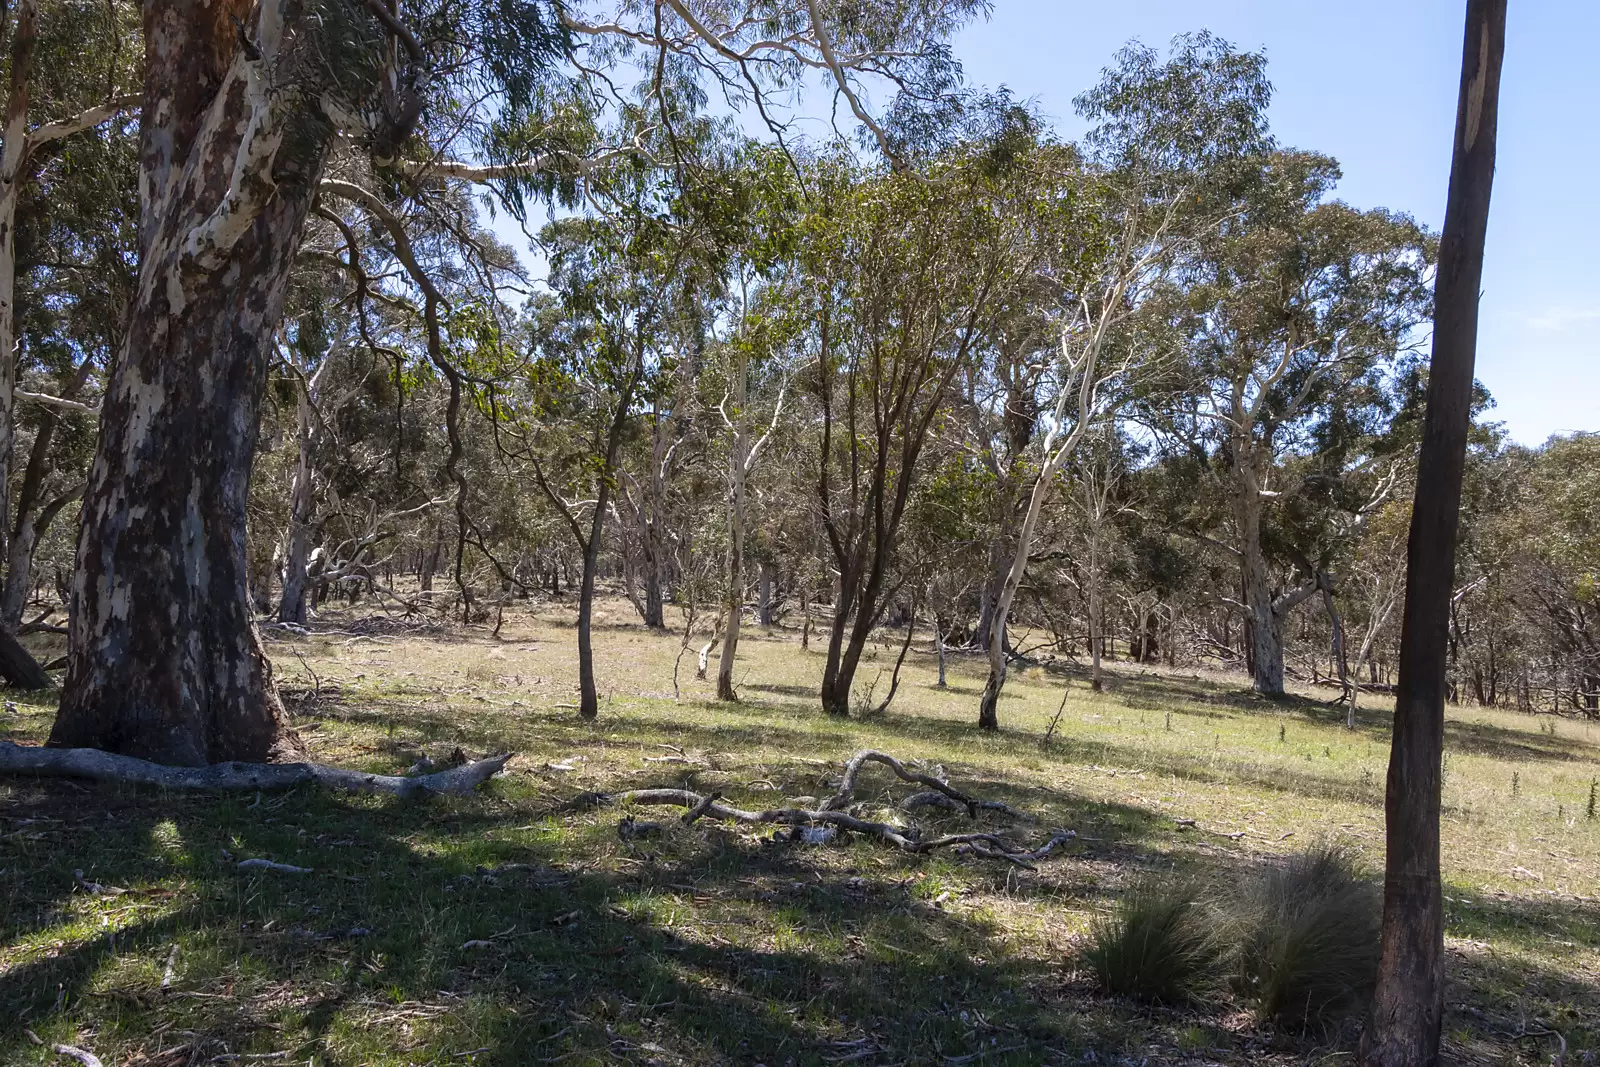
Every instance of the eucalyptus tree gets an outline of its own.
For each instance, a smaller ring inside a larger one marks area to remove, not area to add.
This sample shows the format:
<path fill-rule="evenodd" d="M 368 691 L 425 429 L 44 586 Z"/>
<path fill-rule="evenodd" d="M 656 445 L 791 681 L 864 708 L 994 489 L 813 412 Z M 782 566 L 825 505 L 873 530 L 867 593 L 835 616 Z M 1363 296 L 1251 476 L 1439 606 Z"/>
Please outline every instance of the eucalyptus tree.
<path fill-rule="evenodd" d="M 1427 312 L 1432 240 L 1411 218 L 1379 210 L 1363 212 L 1327 198 L 1339 173 L 1333 161 L 1310 153 L 1274 152 L 1239 176 L 1234 210 L 1220 226 L 1202 234 L 1165 306 L 1175 340 L 1165 371 L 1170 390 L 1147 419 L 1184 448 L 1209 455 L 1216 486 L 1228 506 L 1228 524 L 1218 542 L 1241 567 L 1241 609 L 1249 623 L 1253 685 L 1266 696 L 1284 693 L 1284 623 L 1296 606 L 1318 593 L 1322 580 L 1314 568 L 1297 567 L 1271 536 L 1274 513 L 1302 488 L 1282 466 L 1291 456 L 1315 454 L 1344 423 L 1361 422 L 1388 403 L 1389 383 Z M 1345 450 L 1348 462 L 1366 462 L 1359 450 Z"/>
<path fill-rule="evenodd" d="M 902 163 L 907 146 L 895 137 L 891 116 L 874 113 L 867 98 L 874 87 L 894 93 L 897 112 L 937 111 L 950 97 L 960 78 L 948 46 L 949 38 L 968 21 L 987 12 L 989 0 L 582 0 L 565 6 L 561 23 L 582 42 L 592 42 L 590 62 L 608 68 L 632 62 L 645 72 L 658 96 L 676 73 L 682 83 L 720 92 L 729 109 L 754 111 L 786 151 L 796 91 L 817 77 L 834 97 L 836 115 L 846 112 L 859 124 L 858 130 L 890 160 Z M 670 133 L 673 107 L 663 100 L 659 115 Z"/>
<path fill-rule="evenodd" d="M 816 499 L 838 580 L 822 693 L 823 708 L 831 714 L 848 714 L 852 682 L 867 641 L 894 591 L 895 546 L 929 438 L 948 411 L 950 385 L 971 360 L 1002 309 L 1006 293 L 1029 277 L 1049 228 L 1042 217 L 1060 208 L 1060 186 L 1047 167 L 1030 168 L 992 142 L 969 142 L 922 165 L 917 173 L 864 171 L 840 159 L 819 166 L 799 247 L 807 325 L 806 358 L 816 361 L 805 375 L 821 418 Z"/>
<path fill-rule="evenodd" d="M 1593 503 L 1600 488 L 1600 434 L 1582 433 L 1553 438 L 1529 456 L 1518 489 L 1518 506 L 1502 518 L 1503 573 L 1488 570 L 1477 560 L 1476 572 L 1492 581 L 1502 575 L 1512 583 L 1511 598 L 1522 616 L 1529 643 L 1541 651 L 1551 692 L 1550 707 L 1570 707 L 1592 719 L 1600 719 L 1600 526 Z"/>
<path fill-rule="evenodd" d="M 1370 1067 L 1429 1067 L 1438 1061 L 1444 1009 L 1444 937 L 1439 835 L 1449 608 L 1453 593 L 1462 480 L 1471 420 L 1479 297 L 1496 153 L 1499 88 L 1505 41 L 1506 0 L 1468 0 L 1448 197 L 1438 259 L 1428 393 L 1407 551 L 1407 583 L 1402 625 L 1399 680 L 1386 790 L 1386 865 L 1380 960 L 1369 1021 L 1362 1038 L 1361 1059 Z"/>
<path fill-rule="evenodd" d="M 538 309 L 518 395 L 507 392 L 495 397 L 494 414 L 507 457 L 531 470 L 534 483 L 564 524 L 582 558 L 577 627 L 581 717 L 591 719 L 598 715 L 598 697 L 591 638 L 594 595 L 609 510 L 624 446 L 639 420 L 638 400 L 673 373 L 673 350 L 663 344 L 679 284 L 690 273 L 695 233 L 652 199 L 663 187 L 647 172 L 635 169 L 631 179 L 620 182 L 613 209 L 604 214 L 563 219 L 546 227 L 545 244 L 551 251 L 551 284 L 557 295 Z"/>
<path fill-rule="evenodd" d="M 35 570 L 35 552 L 56 522 L 72 519 L 90 461 L 103 377 L 122 330 L 134 280 L 137 207 L 134 178 L 136 141 L 125 122 L 110 122 L 53 143 L 34 158 L 36 167 L 20 198 L 15 218 L 16 281 L 14 291 L 17 325 L 15 443 L 18 459 L 7 544 L 4 593 L 0 605 L 0 627 L 14 632 L 22 621 Z M 70 558 L 55 563 L 70 571 Z"/>
<path fill-rule="evenodd" d="M 118 131 L 100 131 L 138 101 L 127 93 L 134 76 L 133 10 L 120 5 L 20 0 L 3 21 L 9 35 L 4 54 L 7 90 L 0 146 L 0 558 L 6 562 L 5 592 L 0 602 L 0 670 L 11 682 L 36 687 L 51 681 L 10 637 L 20 625 L 37 538 L 78 492 L 54 492 L 42 483 L 58 424 L 78 402 L 70 395 L 83 386 L 72 373 L 49 384 L 68 393 L 19 389 L 18 368 L 27 358 L 18 345 L 19 302 L 25 312 L 29 297 L 80 303 L 78 297 L 94 287 L 91 279 L 61 279 L 73 270 L 71 257 L 50 247 L 18 245 L 18 232 L 33 207 L 35 223 L 52 190 L 73 205 L 66 213 L 81 221 L 82 191 L 100 183 L 95 174 L 62 174 L 66 160 L 86 161 L 79 140 L 116 138 Z M 18 442 L 17 399 L 37 407 L 28 420 L 35 424 L 31 452 L 13 505 L 13 469 Z M 53 236 L 64 239 L 60 250 L 76 252 L 96 243 L 96 235 L 57 227 Z M 114 212 L 124 199 L 114 192 L 103 204 Z M 120 231 L 112 218 L 100 215 L 112 234 Z M 106 278 L 114 290 L 117 271 Z M 86 304 L 104 306 L 91 295 Z"/>
<path fill-rule="evenodd" d="M 794 259 L 802 192 L 776 151 L 757 150 L 743 154 L 736 169 L 728 171 L 716 198 L 731 238 L 725 258 L 727 334 L 719 342 L 722 394 L 716 409 L 726 433 L 727 569 L 723 606 L 722 642 L 716 683 L 719 700 L 737 700 L 733 679 L 748 584 L 747 549 L 752 533 L 751 481 L 784 416 L 793 354 L 802 327 L 796 315 L 794 285 L 800 280 Z M 763 611 L 770 612 L 769 590 L 762 596 Z"/>
<path fill-rule="evenodd" d="M 178 0 L 156 0 L 143 6 L 144 79 L 140 163 L 140 278 L 103 405 L 99 444 L 86 493 L 75 578 L 66 688 L 51 739 L 57 745 L 91 745 L 186 765 L 230 758 L 258 759 L 294 745 L 250 619 L 244 530 L 248 483 L 271 348 L 296 250 L 334 145 L 352 143 L 381 166 L 391 164 L 421 115 L 432 87 L 469 83 L 498 98 L 508 121 L 532 112 L 538 88 L 566 44 L 552 7 L 542 3 L 453 5 L 433 10 L 412 29 L 384 4 L 265 2 L 250 10 Z"/>
<path fill-rule="evenodd" d="M 1179 39 L 1165 64 L 1151 50 L 1135 46 L 1124 50 L 1096 87 L 1076 101 L 1081 114 L 1097 123 L 1086 142 L 1085 178 L 1073 189 L 1087 206 L 1069 220 L 1052 273 L 1053 297 L 1064 313 L 1056 322 L 1061 353 L 1050 374 L 1037 378 L 1035 389 L 1053 390 L 1054 398 L 1028 397 L 1027 406 L 1049 410 L 1036 453 L 1028 449 L 1031 484 L 1007 539 L 1010 550 L 993 602 L 986 639 L 990 671 L 978 712 L 980 728 L 998 729 L 997 704 L 1007 673 L 1006 624 L 1012 601 L 1023 580 L 1041 510 L 1054 491 L 1056 477 L 1086 433 L 1106 414 L 1102 390 L 1107 383 L 1124 377 L 1151 356 L 1135 325 L 1151 298 L 1170 280 L 1191 245 L 1218 217 L 1219 187 L 1265 141 L 1259 112 L 1268 98 L 1259 57 L 1239 54 L 1221 41 L 1203 35 Z"/>

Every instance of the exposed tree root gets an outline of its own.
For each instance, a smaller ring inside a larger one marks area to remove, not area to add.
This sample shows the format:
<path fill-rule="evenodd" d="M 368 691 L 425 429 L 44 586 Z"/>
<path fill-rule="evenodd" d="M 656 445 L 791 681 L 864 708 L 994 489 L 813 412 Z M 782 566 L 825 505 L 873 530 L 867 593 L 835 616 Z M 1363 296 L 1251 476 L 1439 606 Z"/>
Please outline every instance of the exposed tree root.
<path fill-rule="evenodd" d="M 203 767 L 168 766 L 96 749 L 22 746 L 0 740 L 0 773 L 35 776 L 64 776 L 177 789 L 216 790 L 275 790 L 313 783 L 337 790 L 409 797 L 422 794 L 470 795 L 479 785 L 503 769 L 511 754 L 502 754 L 435 773 L 412 776 L 377 775 L 311 763 L 260 764 L 229 762 Z"/>
<path fill-rule="evenodd" d="M 884 753 L 868 750 L 856 754 L 847 763 L 839 791 L 817 810 L 796 807 L 749 811 L 723 803 L 717 794 L 707 795 L 676 788 L 639 789 L 613 793 L 585 792 L 552 809 L 552 813 L 577 812 L 614 804 L 677 806 L 689 810 L 682 820 L 687 824 L 703 817 L 751 825 L 774 825 L 794 828 L 824 826 L 877 838 L 905 852 L 919 855 L 947 847 L 1029 868 L 1077 835 L 1072 831 L 1058 831 L 1038 848 L 1024 849 L 997 833 L 971 832 L 924 838 L 916 826 L 903 827 L 861 819 L 842 810 L 854 799 L 855 783 L 864 764 L 875 761 L 888 767 L 902 780 L 926 786 L 932 791 L 916 797 L 938 796 L 940 805 L 965 809 L 972 818 L 985 809 L 1027 818 L 1005 804 L 970 797 L 937 777 L 908 770 L 900 761 Z M 641 836 L 637 831 L 639 824 L 625 819 L 634 832 L 620 831 L 624 839 Z"/>

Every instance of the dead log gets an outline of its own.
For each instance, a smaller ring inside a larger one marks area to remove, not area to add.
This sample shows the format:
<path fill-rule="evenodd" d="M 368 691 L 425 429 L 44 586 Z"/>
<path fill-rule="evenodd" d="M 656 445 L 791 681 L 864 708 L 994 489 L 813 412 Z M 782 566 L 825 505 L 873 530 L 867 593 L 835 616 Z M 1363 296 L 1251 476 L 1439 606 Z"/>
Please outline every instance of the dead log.
<path fill-rule="evenodd" d="M 281 790 L 304 784 L 316 784 L 335 790 L 409 797 L 426 794 L 467 795 L 503 769 L 511 754 L 500 754 L 432 774 L 412 776 L 385 776 L 312 763 L 265 764 L 228 762 L 201 767 L 168 766 L 96 749 L 23 746 L 0 740 L 0 773 L 44 777 L 70 777 L 183 790 Z"/>
<path fill-rule="evenodd" d="M 37 690 L 53 688 L 56 682 L 10 632 L 0 628 L 0 676 L 10 685 L 27 690 Z"/>

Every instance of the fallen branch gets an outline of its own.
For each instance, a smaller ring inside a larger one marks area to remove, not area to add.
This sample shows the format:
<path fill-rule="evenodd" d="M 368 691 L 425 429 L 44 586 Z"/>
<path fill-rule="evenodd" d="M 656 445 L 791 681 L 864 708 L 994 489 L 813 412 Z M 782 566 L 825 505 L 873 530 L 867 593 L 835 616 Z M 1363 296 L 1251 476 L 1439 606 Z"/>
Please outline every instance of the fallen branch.
<path fill-rule="evenodd" d="M 237 866 L 240 871 L 273 871 L 283 873 L 299 874 L 312 873 L 313 869 L 273 861 L 262 858 L 253 858 L 240 861 Z"/>
<path fill-rule="evenodd" d="M 952 847 L 984 858 L 999 859 L 1028 868 L 1077 836 L 1074 831 L 1058 831 L 1041 846 L 1026 850 L 996 832 L 968 832 L 924 839 L 919 828 L 865 820 L 840 809 L 853 799 L 856 779 L 865 763 L 876 762 L 888 767 L 903 780 L 927 786 L 932 790 L 916 797 L 938 797 L 937 804 L 966 810 L 973 819 L 981 810 L 996 810 L 1027 819 L 1006 804 L 969 797 L 937 777 L 908 770 L 898 759 L 881 752 L 867 750 L 856 754 L 847 764 L 840 791 L 817 810 L 795 807 L 748 811 L 722 802 L 718 794 L 704 795 L 686 789 L 668 788 L 635 789 L 616 793 L 585 792 L 552 809 L 550 814 L 585 811 L 616 804 L 674 806 L 688 809 L 682 821 L 689 824 L 703 817 L 744 824 L 801 827 L 824 827 L 871 836 L 910 854 L 921 854 Z M 618 831 L 625 839 L 637 836 L 640 825 L 659 831 L 659 824 L 641 824 L 626 818 Z"/>
<path fill-rule="evenodd" d="M 969 817 L 975 818 L 980 810 L 991 810 L 1021 818 L 1030 818 L 1001 802 L 980 800 L 955 789 L 942 779 L 909 770 L 895 757 L 876 750 L 863 750 L 852 757 L 847 763 L 839 791 L 822 805 L 823 810 L 840 810 L 854 799 L 855 783 L 863 766 L 869 762 L 876 762 L 886 766 L 904 781 L 922 785 L 944 796 L 967 810 Z"/>
<path fill-rule="evenodd" d="M 61 1044 L 53 1045 L 53 1050 L 57 1055 L 64 1056 L 77 1060 L 85 1067 L 103 1067 L 102 1061 L 91 1052 L 77 1047 Z"/>
<path fill-rule="evenodd" d="M 423 794 L 470 795 L 478 786 L 503 769 L 511 754 L 505 753 L 432 774 L 405 777 L 372 774 L 312 763 L 260 764 L 229 762 L 202 767 L 173 767 L 95 749 L 24 746 L 0 740 L 0 773 L 34 776 L 63 776 L 176 789 L 219 790 L 281 790 L 312 782 L 334 790 L 410 797 Z"/>

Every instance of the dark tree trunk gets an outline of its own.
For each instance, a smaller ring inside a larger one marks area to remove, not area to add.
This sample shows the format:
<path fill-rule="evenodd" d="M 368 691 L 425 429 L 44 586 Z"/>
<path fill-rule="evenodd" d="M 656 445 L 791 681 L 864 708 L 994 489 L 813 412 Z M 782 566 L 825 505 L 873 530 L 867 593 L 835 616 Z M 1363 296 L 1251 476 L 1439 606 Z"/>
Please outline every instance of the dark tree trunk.
<path fill-rule="evenodd" d="M 764 560 L 759 564 L 758 585 L 758 623 L 765 628 L 775 625 L 774 608 L 774 595 L 776 583 L 776 567 L 769 561 Z"/>
<path fill-rule="evenodd" d="M 1443 1002 L 1443 941 L 1439 825 L 1445 677 L 1463 469 L 1470 419 L 1480 287 L 1495 156 L 1498 99 L 1507 0 L 1468 0 L 1463 61 L 1449 193 L 1437 269 L 1432 359 L 1408 550 L 1400 671 L 1386 797 L 1387 852 L 1380 966 L 1371 1017 L 1361 1045 L 1368 1067 L 1430 1067 L 1438 1062 Z"/>
<path fill-rule="evenodd" d="M 608 462 L 606 473 L 601 477 L 598 496 L 587 540 L 583 546 L 583 565 L 580 583 L 577 629 L 580 693 L 579 715 L 583 718 L 591 721 L 598 716 L 598 698 L 592 647 L 592 613 L 596 574 L 606 506 L 609 495 L 609 477 L 611 466 Z"/>
<path fill-rule="evenodd" d="M 10 632 L 0 627 L 0 675 L 9 684 L 18 688 L 31 690 L 46 689 L 54 686 L 54 680 Z"/>
<path fill-rule="evenodd" d="M 660 562 L 652 549 L 646 548 L 642 578 L 643 596 L 643 606 L 642 619 L 647 627 L 660 630 L 665 628 L 663 581 Z"/>
<path fill-rule="evenodd" d="M 253 6 L 242 1 L 148 0 L 143 6 L 146 71 L 141 120 L 139 282 L 102 406 L 100 436 L 84 500 L 73 587 L 66 688 L 49 743 L 69 747 L 96 747 L 166 763 L 196 765 L 225 760 L 263 760 L 296 747 L 253 624 L 248 594 L 246 504 L 269 353 L 302 229 L 318 186 L 333 125 L 315 109 L 322 87 L 291 80 L 317 77 L 321 24 L 274 0 Z"/>
<path fill-rule="evenodd" d="M 434 579 L 439 567 L 443 546 L 443 524 L 435 524 L 430 545 L 422 554 L 419 578 L 419 591 L 430 594 L 433 590 Z M 559 587 L 554 590 L 559 595 Z"/>

